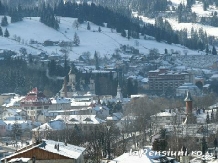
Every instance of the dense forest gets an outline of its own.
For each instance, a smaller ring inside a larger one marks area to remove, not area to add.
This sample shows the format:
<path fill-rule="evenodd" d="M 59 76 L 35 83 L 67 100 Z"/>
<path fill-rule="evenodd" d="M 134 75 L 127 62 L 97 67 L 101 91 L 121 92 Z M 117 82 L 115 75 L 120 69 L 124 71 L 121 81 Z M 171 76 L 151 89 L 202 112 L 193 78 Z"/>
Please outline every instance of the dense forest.
<path fill-rule="evenodd" d="M 23 95 L 24 95 L 34 87 L 38 87 L 39 90 L 43 90 L 46 95 L 50 96 L 56 94 L 60 89 L 63 81 L 61 80 L 52 80 L 47 77 L 45 69 L 41 68 L 42 69 L 36 68 L 38 67 L 36 63 L 30 63 L 33 65 L 29 66 L 25 60 L 19 59 L 14 59 L 6 58 L 5 60 L 1 60 L 0 63 L 0 76 L 1 74 L 0 83 L 0 93 L 13 92 Z"/>

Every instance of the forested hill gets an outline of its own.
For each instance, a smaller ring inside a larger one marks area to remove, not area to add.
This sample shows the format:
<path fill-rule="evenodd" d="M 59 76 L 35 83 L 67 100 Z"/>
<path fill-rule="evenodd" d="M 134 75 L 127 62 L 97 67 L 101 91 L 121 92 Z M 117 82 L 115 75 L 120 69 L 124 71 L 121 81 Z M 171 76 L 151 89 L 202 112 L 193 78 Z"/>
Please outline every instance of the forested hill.
<path fill-rule="evenodd" d="M 53 7 L 43 3 L 37 7 L 31 7 L 33 8 L 25 7 L 21 7 L 20 5 L 16 8 L 10 8 L 1 4 L 0 5 L 0 14 L 8 14 L 14 22 L 22 20 L 22 17 L 36 16 L 40 17 L 40 21 L 45 24 L 58 30 L 59 28 L 59 24 L 57 16 L 78 18 L 78 22 L 82 24 L 85 21 L 89 21 L 94 23 L 100 26 L 104 26 L 106 23 L 106 27 L 114 29 L 124 37 L 133 38 L 139 38 L 139 35 L 149 35 L 155 37 L 157 41 L 165 41 L 170 44 L 172 43 L 179 44 L 186 46 L 191 49 L 204 50 L 207 46 L 208 42 L 207 35 L 204 31 L 200 32 L 193 29 L 191 35 L 192 37 L 188 37 L 188 32 L 185 30 L 176 31 L 172 28 L 170 23 L 166 20 L 164 20 L 159 17 L 156 20 L 155 24 L 145 24 L 137 18 L 133 18 L 110 9 L 99 5 L 84 3 L 79 4 L 70 2 L 64 3 L 61 1 Z M 161 2 L 157 2 L 158 4 Z"/>
<path fill-rule="evenodd" d="M 64 80 L 53 80 L 49 79 L 46 75 L 46 70 L 45 72 L 46 67 L 38 68 L 41 66 L 39 66 L 35 63 L 29 63 L 32 65 L 27 65 L 27 62 L 21 59 L 17 59 L 13 60 L 10 59 L 0 60 L 0 76 L 1 74 L 0 83 L 0 93 L 13 92 L 23 95 L 25 95 L 28 91 L 37 86 L 39 90 L 43 90 L 46 95 L 51 96 L 56 94 L 60 89 L 62 85 L 63 81 Z"/>

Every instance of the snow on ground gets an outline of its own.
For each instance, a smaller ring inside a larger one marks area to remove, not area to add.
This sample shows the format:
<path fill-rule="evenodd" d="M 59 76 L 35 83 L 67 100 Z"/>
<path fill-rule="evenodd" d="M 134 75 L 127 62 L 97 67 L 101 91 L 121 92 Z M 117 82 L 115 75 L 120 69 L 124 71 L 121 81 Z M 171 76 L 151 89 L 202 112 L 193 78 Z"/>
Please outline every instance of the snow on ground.
<path fill-rule="evenodd" d="M 188 2 L 185 0 L 170 0 L 173 4 L 174 5 L 179 5 L 180 3 L 185 4 Z"/>
<path fill-rule="evenodd" d="M 218 37 L 218 27 L 208 26 L 210 25 L 204 25 L 197 23 L 178 23 L 178 21 L 174 18 L 167 18 L 167 19 L 171 25 L 173 29 L 178 30 L 184 29 L 185 28 L 190 32 L 192 27 L 196 30 L 200 29 L 198 28 L 203 28 L 203 30 L 207 32 L 207 34 L 211 36 L 215 36 Z M 192 12 L 194 12 L 200 17 L 210 17 L 212 13 L 216 11 L 218 12 L 218 9 L 214 6 L 209 6 L 209 9 L 206 11 L 203 10 L 203 6 L 202 2 L 196 1 L 196 5 L 195 3 L 192 7 Z M 155 24 L 155 19 L 149 18 L 145 16 L 138 15 L 137 12 L 134 12 L 132 13 L 134 17 L 138 17 L 137 16 L 146 23 L 153 24 Z M 180 4 L 180 3 L 185 4 L 186 4 L 186 0 L 171 0 L 174 6 Z"/>
<path fill-rule="evenodd" d="M 41 51 L 46 51 L 49 55 L 53 52 L 61 53 L 59 50 L 62 48 L 58 46 L 49 46 L 43 47 L 42 43 L 47 40 L 56 41 L 73 41 L 75 32 L 77 33 L 80 39 L 80 45 L 77 47 L 73 47 L 69 52 L 69 56 L 70 60 L 74 60 L 78 58 L 82 53 L 86 52 L 90 52 L 93 57 L 96 50 L 103 58 L 104 54 L 108 56 L 113 54 L 115 49 L 119 48 L 121 44 L 122 45 L 128 45 L 133 46 L 138 49 L 142 53 L 147 54 L 150 49 L 157 48 L 160 53 L 164 53 L 165 48 L 169 50 L 174 49 L 174 51 L 179 51 L 183 54 L 184 47 L 178 45 L 162 43 L 151 40 L 145 40 L 142 38 L 137 40 L 133 39 L 128 40 L 127 38 L 122 37 L 120 33 L 116 33 L 116 31 L 105 27 L 101 27 L 102 32 L 98 32 L 99 27 L 90 22 L 91 30 L 87 30 L 87 22 L 85 22 L 80 26 L 78 30 L 72 26 L 75 18 L 60 17 L 60 28 L 58 31 L 48 27 L 40 22 L 38 17 L 26 17 L 20 22 L 14 23 L 10 23 L 7 27 L 10 34 L 9 38 L 0 37 L 0 49 L 8 49 L 18 51 L 21 47 L 25 47 L 28 53 L 36 54 Z M 41 44 L 35 44 L 29 45 L 29 41 L 32 39 L 40 43 Z M 188 54 L 197 54 L 197 51 L 188 50 Z M 21 39 L 20 43 L 13 40 L 16 37 L 20 37 Z M 8 17 L 8 22 L 10 22 L 10 17 Z M 5 27 L 2 27 L 3 31 L 5 30 Z"/>
<path fill-rule="evenodd" d="M 195 12 L 198 16 L 202 17 L 203 16 L 208 16 L 206 17 L 211 16 L 211 11 L 208 10 L 206 11 L 203 10 L 203 3 L 202 2 L 198 2 L 192 6 L 192 12 Z"/>

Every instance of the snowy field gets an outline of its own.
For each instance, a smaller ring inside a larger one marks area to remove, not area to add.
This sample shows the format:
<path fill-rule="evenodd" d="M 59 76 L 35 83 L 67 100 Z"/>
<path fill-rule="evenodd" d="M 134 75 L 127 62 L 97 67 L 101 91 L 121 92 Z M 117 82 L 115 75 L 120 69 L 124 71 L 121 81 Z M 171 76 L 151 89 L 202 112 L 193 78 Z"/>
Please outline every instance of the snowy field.
<path fill-rule="evenodd" d="M 80 45 L 77 47 L 73 47 L 69 52 L 69 56 L 70 60 L 74 60 L 78 58 L 82 54 L 85 52 L 90 52 L 92 56 L 96 50 L 101 56 L 109 56 L 113 54 L 115 49 L 119 48 L 121 44 L 122 45 L 128 45 L 133 46 L 138 49 L 142 53 L 147 54 L 150 49 L 157 48 L 160 53 L 164 53 L 165 48 L 169 50 L 174 49 L 174 51 L 179 51 L 182 55 L 185 48 L 179 45 L 171 45 L 164 43 L 156 42 L 155 40 L 151 40 L 137 39 L 138 45 L 136 43 L 136 39 L 129 39 L 122 37 L 120 33 L 116 33 L 116 31 L 109 28 L 101 27 L 102 32 L 98 32 L 99 27 L 90 22 L 91 30 L 87 30 L 87 22 L 85 22 L 80 26 L 78 30 L 72 25 L 76 19 L 74 18 L 70 18 L 60 17 L 60 28 L 58 31 L 48 27 L 40 22 L 38 17 L 33 17 L 31 18 L 27 17 L 23 19 L 23 21 L 15 23 L 10 24 L 10 17 L 8 17 L 9 26 L 7 26 L 10 36 L 9 38 L 0 37 L 0 49 L 8 49 L 18 51 L 21 47 L 25 47 L 28 53 L 36 54 L 42 51 L 49 53 L 47 54 L 57 53 L 61 54 L 59 46 L 48 46 L 46 47 L 42 46 L 42 43 L 47 40 L 56 41 L 72 41 L 74 37 L 74 33 L 76 32 L 80 39 Z M 29 42 L 31 39 L 36 41 L 41 44 L 33 44 L 30 46 Z M 196 51 L 188 50 L 188 54 L 194 55 L 198 53 Z M 21 41 L 19 42 L 12 40 L 16 37 L 20 37 Z M 3 32 L 5 31 L 5 27 L 2 27 Z"/>
<path fill-rule="evenodd" d="M 198 28 L 203 28 L 203 30 L 207 32 L 208 36 L 214 36 L 218 37 L 218 27 L 214 27 L 206 25 L 204 25 L 197 23 L 178 23 L 177 19 L 169 18 L 167 19 L 171 25 L 173 29 L 178 30 L 184 29 L 185 28 L 190 32 L 192 27 L 196 30 L 200 29 Z M 194 12 L 200 17 L 204 16 L 205 17 L 211 17 L 212 13 L 216 11 L 217 13 L 218 11 L 218 9 L 214 6 L 209 6 L 209 9 L 206 11 L 203 10 L 203 6 L 202 2 L 196 1 L 196 5 L 195 3 L 192 7 L 192 12 Z M 138 15 L 145 23 L 154 24 L 155 24 L 155 19 L 151 19 L 145 16 L 141 16 L 136 13 L 138 12 L 133 12 L 133 16 L 137 17 Z M 186 0 L 171 0 L 172 4 L 177 7 L 180 3 L 185 4 L 186 4 Z"/>

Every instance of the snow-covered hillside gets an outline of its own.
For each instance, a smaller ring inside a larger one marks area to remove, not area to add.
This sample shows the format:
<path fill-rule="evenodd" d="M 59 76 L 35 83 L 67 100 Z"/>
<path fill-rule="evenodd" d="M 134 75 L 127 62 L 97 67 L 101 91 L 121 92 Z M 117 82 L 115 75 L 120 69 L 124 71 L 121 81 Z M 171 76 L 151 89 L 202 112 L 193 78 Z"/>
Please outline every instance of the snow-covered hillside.
<path fill-rule="evenodd" d="M 167 18 L 167 19 L 171 25 L 174 30 L 180 30 L 185 28 L 190 32 L 192 27 L 196 30 L 200 29 L 198 28 L 203 28 L 203 30 L 207 32 L 208 36 L 213 36 L 218 37 L 218 27 L 208 26 L 210 25 L 205 25 L 198 23 L 178 23 L 178 20 L 174 18 Z M 209 9 L 206 11 L 203 10 L 203 3 L 198 1 L 195 2 L 197 3 L 192 6 L 192 12 L 194 12 L 200 17 L 211 17 L 212 15 L 215 11 L 218 12 L 218 9 L 214 6 L 209 6 Z M 137 12 L 133 12 L 133 16 L 135 17 L 139 16 L 145 23 L 153 24 L 155 23 L 155 19 L 154 18 L 152 19 L 145 16 L 138 15 Z M 179 3 L 186 4 L 186 0 L 171 0 L 173 6 L 178 7 Z"/>
<path fill-rule="evenodd" d="M 113 54 L 115 49 L 119 48 L 121 44 L 122 45 L 128 45 L 133 46 L 138 49 L 142 53 L 147 54 L 150 49 L 157 48 L 160 53 L 164 53 L 164 49 L 178 51 L 182 54 L 185 48 L 181 46 L 177 45 L 168 45 L 170 44 L 156 42 L 155 40 L 145 40 L 142 38 L 137 40 L 133 39 L 128 40 L 127 38 L 122 37 L 120 33 L 116 33 L 116 31 L 105 27 L 101 27 L 102 32 L 98 32 L 99 27 L 91 23 L 91 30 L 87 30 L 87 22 L 81 24 L 78 30 L 72 25 L 76 19 L 72 18 L 68 18 L 60 17 L 60 29 L 57 31 L 53 29 L 46 26 L 40 22 L 38 17 L 25 17 L 23 21 L 11 24 L 11 22 L 7 27 L 10 34 L 9 38 L 0 37 L 0 49 L 8 49 L 12 50 L 19 51 L 20 47 L 25 47 L 29 53 L 36 54 L 41 51 L 45 51 L 49 54 L 52 54 L 53 52 L 61 54 L 59 46 L 47 46 L 45 47 L 42 45 L 44 41 L 48 40 L 55 41 L 72 41 L 74 38 L 75 31 L 78 35 L 80 40 L 80 45 L 77 47 L 73 47 L 69 52 L 69 56 L 70 60 L 74 60 L 78 58 L 82 54 L 85 52 L 90 52 L 93 56 L 96 50 L 101 56 L 107 55 L 108 56 Z M 196 51 L 188 50 L 188 54 L 199 54 Z M 20 37 L 21 40 L 20 43 L 13 40 L 16 37 Z M 29 44 L 30 40 L 38 41 L 38 44 Z M 8 23 L 10 21 L 10 17 L 8 17 Z M 3 31 L 5 30 L 5 27 L 2 27 Z"/>

